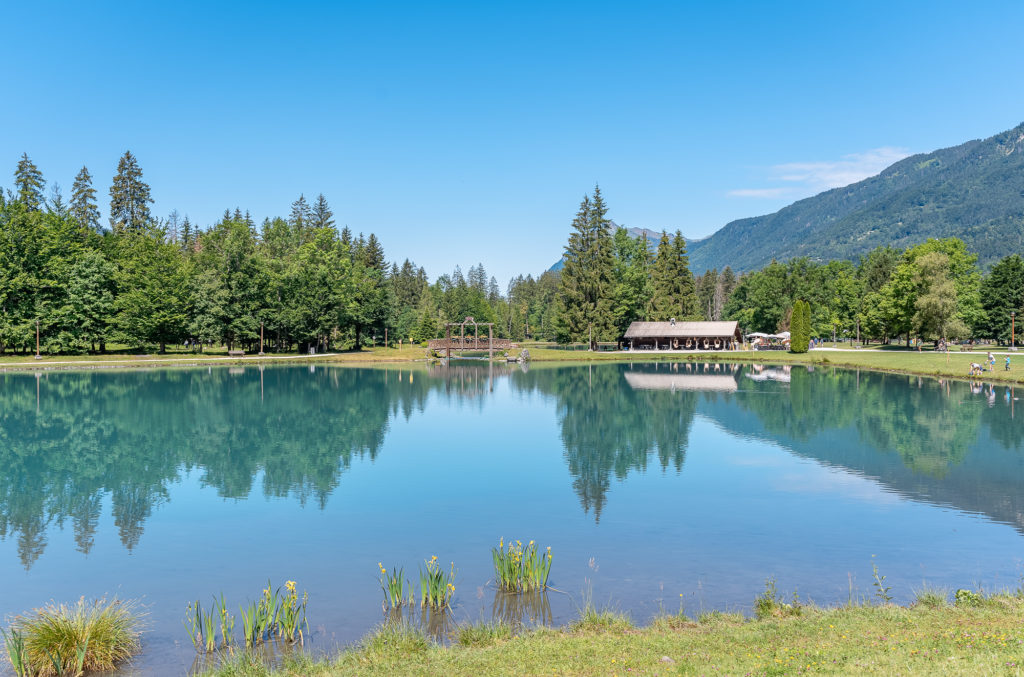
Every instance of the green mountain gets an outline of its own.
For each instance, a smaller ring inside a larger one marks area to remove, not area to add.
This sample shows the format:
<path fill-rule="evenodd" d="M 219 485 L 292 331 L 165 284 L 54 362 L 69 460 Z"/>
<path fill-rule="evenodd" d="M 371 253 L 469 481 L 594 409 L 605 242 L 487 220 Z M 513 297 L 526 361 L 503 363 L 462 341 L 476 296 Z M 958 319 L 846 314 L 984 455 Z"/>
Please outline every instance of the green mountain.
<path fill-rule="evenodd" d="M 688 242 L 691 269 L 696 273 L 729 265 L 736 271 L 756 270 L 775 259 L 782 260 L 803 256 L 822 261 L 840 258 L 853 259 L 878 246 L 891 245 L 901 249 L 930 238 L 959 237 L 979 256 L 979 265 L 986 267 L 1005 255 L 1024 252 L 1024 124 L 993 137 L 906 158 L 868 179 L 807 198 L 768 215 L 732 221 L 709 237 Z"/>

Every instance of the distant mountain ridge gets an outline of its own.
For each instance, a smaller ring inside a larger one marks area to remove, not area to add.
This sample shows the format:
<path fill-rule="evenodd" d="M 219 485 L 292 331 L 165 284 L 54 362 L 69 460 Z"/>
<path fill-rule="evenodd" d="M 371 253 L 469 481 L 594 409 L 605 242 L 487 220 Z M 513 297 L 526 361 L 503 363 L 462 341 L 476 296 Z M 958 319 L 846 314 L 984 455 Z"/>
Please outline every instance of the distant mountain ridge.
<path fill-rule="evenodd" d="M 979 265 L 986 267 L 1010 253 L 1024 253 L 1024 123 L 1010 130 L 988 138 L 905 158 L 874 176 L 844 187 L 833 189 L 796 202 L 772 214 L 732 221 L 705 239 L 687 241 L 691 268 L 695 274 L 729 265 L 738 272 L 760 269 L 775 259 L 781 261 L 804 256 L 817 261 L 836 259 L 855 259 L 878 246 L 908 247 L 930 238 L 959 237 L 979 256 Z M 648 234 L 655 231 L 630 229 Z"/>

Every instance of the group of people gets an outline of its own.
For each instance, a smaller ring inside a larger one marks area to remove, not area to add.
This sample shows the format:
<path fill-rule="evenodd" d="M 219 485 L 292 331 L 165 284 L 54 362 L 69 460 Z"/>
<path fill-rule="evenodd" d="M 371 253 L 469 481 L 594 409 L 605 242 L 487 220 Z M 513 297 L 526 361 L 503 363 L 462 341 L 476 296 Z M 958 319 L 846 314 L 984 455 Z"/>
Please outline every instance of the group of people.
<path fill-rule="evenodd" d="M 974 362 L 972 362 L 970 366 L 969 376 L 980 376 L 985 370 L 984 365 Z M 993 372 L 995 367 L 996 359 L 992 352 L 988 352 L 986 362 L 988 365 L 988 371 Z M 1010 371 L 1011 359 L 1008 354 L 1005 358 L 1004 371 Z"/>

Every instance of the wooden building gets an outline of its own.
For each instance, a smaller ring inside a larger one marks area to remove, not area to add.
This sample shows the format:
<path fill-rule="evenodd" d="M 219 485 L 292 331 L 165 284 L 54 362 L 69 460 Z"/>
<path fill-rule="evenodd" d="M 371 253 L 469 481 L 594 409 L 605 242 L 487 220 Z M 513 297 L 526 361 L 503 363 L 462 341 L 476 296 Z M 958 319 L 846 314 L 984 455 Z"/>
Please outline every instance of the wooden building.
<path fill-rule="evenodd" d="M 742 336 L 736 321 L 701 322 L 678 322 L 673 319 L 666 322 L 632 322 L 625 334 L 625 344 L 632 350 L 734 350 L 742 344 Z"/>

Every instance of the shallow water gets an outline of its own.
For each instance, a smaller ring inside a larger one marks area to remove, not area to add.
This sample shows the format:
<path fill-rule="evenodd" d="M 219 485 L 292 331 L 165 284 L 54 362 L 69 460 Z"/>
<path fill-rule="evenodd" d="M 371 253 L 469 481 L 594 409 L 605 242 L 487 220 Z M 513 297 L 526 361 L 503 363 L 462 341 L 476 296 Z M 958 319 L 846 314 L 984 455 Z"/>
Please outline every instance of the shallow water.
<path fill-rule="evenodd" d="M 0 612 L 5 618 L 45 603 L 106 595 L 141 599 L 148 609 L 145 650 L 133 667 L 138 674 L 182 674 L 196 659 L 181 623 L 187 601 L 224 593 L 233 607 L 255 598 L 267 581 L 294 580 L 309 593 L 310 648 L 319 652 L 356 641 L 382 619 L 377 562 L 411 571 L 432 554 L 458 568 L 454 623 L 498 617 L 564 623 L 574 618 L 584 598 L 628 612 L 640 623 L 665 610 L 746 610 L 771 576 L 783 593 L 825 604 L 873 594 L 872 564 L 876 562 L 897 601 L 906 603 L 920 586 L 1016 588 L 1024 572 L 1024 433 L 1014 393 L 1007 388 L 838 369 L 654 363 L 519 367 L 470 363 L 449 367 L 260 367 L 120 372 L 106 371 L 0 375 L 0 574 L 6 582 Z M 490 552 L 500 537 L 536 541 L 554 551 L 553 592 L 520 604 L 493 591 Z"/>

